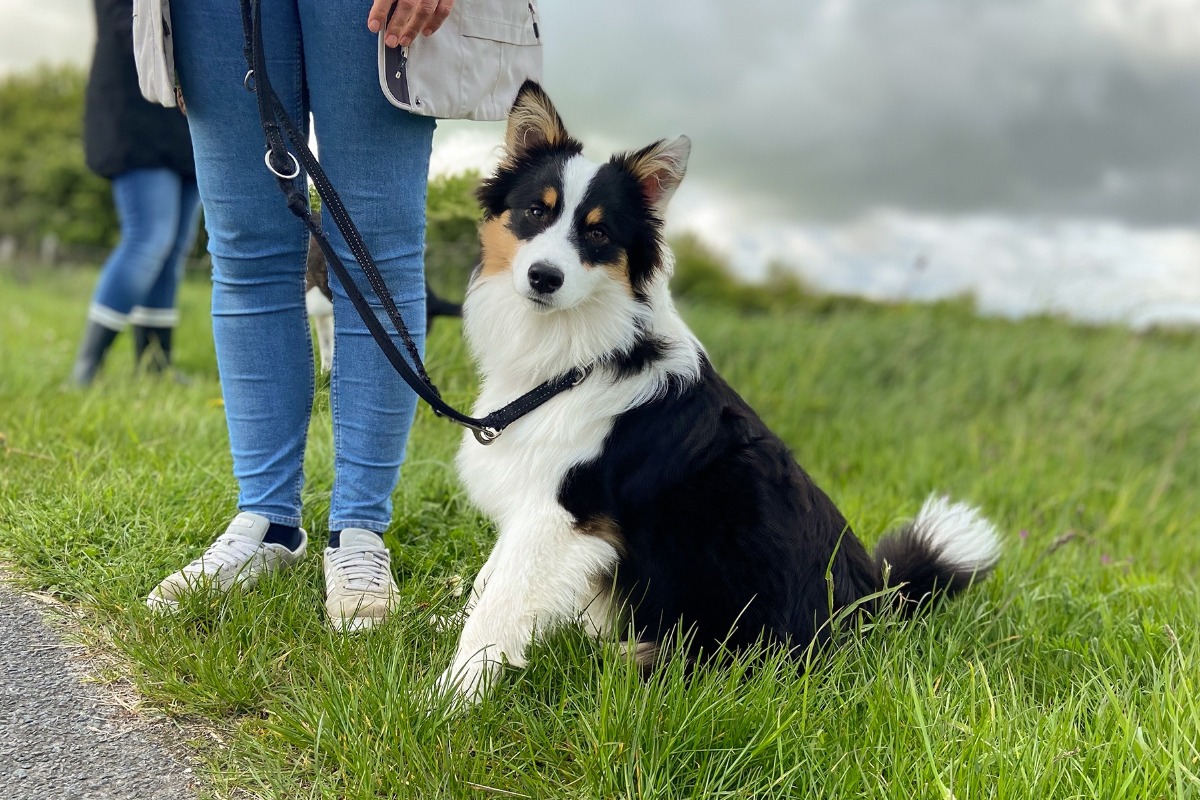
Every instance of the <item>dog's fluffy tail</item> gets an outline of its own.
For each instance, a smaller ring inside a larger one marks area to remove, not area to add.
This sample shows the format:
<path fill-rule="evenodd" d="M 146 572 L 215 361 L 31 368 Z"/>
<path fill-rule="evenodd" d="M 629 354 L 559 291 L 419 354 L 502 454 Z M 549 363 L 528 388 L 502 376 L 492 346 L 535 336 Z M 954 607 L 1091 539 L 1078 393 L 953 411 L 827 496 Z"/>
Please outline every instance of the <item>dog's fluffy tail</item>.
<path fill-rule="evenodd" d="M 903 610 L 910 614 L 926 601 L 952 596 L 966 588 L 972 581 L 981 579 L 991 571 L 1000 556 L 1000 542 L 995 526 L 974 507 L 964 503 L 951 502 L 947 497 L 930 496 L 914 520 L 880 540 L 875 552 L 876 564 L 888 587 L 898 587 Z"/>

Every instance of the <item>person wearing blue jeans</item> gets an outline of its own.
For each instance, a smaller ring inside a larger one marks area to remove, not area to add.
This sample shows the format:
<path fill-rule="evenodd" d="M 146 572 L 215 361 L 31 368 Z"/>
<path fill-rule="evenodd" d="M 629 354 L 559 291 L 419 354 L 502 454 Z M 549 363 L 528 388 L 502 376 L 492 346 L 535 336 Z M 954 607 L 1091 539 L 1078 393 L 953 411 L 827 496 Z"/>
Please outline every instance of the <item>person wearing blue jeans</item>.
<path fill-rule="evenodd" d="M 88 323 L 70 376 L 73 384 L 84 387 L 92 382 L 117 334 L 132 324 L 138 364 L 149 353 L 149 369 L 160 372 L 170 361 L 173 329 L 179 321 L 175 300 L 185 258 L 194 241 L 200 209 L 187 122 L 178 110 L 153 105 L 141 97 L 134 59 L 132 33 L 132 0 L 94 0 L 98 36 L 87 87 L 85 111 L 85 156 L 89 168 L 112 181 L 113 196 L 120 221 L 120 241 L 104 264 L 87 313 Z"/>
<path fill-rule="evenodd" d="M 239 495 L 239 514 L 202 556 L 162 581 L 147 599 L 152 608 L 173 610 L 183 592 L 200 584 L 219 591 L 252 585 L 261 574 L 296 564 L 306 552 L 307 535 L 300 526 L 304 452 L 314 391 L 314 361 L 305 305 L 306 228 L 288 209 L 274 177 L 264 168 L 264 141 L 254 94 L 242 86 L 246 68 L 240 4 L 226 0 L 193 0 L 172 5 L 176 64 L 191 129 L 213 265 L 212 312 L 215 344 Z M 260 0 L 269 81 L 294 120 L 306 128 L 310 113 L 322 164 L 359 228 L 419 349 L 423 348 L 426 325 L 423 261 L 427 175 L 435 122 L 389 106 L 377 83 L 376 36 L 368 27 L 363 0 Z M 416 397 L 395 372 L 356 313 L 337 277 L 332 275 L 336 351 L 330 382 L 335 461 L 325 565 L 328 613 L 334 627 L 344 631 L 368 628 L 385 618 L 395 604 L 397 590 L 382 537 L 391 522 L 391 502 L 415 411 Z M 422 5 L 409 11 L 414 36 L 437 28 L 451 4 L 443 0 L 432 11 Z M 328 230 L 334 249 L 354 274 L 355 262 L 339 232 Z M 377 9 L 371 9 L 372 28 L 379 30 Z"/>

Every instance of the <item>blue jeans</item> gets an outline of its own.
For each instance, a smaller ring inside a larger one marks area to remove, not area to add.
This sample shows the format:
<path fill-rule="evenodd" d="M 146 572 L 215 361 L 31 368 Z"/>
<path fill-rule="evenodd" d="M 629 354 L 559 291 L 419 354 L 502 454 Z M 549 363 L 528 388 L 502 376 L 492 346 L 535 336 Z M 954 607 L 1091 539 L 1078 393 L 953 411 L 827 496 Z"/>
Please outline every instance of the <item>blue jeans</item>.
<path fill-rule="evenodd" d="M 88 319 L 112 330 L 122 331 L 129 323 L 154 327 L 173 327 L 178 321 L 175 299 L 185 257 L 194 242 L 199 213 L 199 197 L 195 182 L 167 168 L 131 170 L 117 175 L 111 183 L 120 223 L 121 239 L 103 266 L 89 309 Z"/>
<path fill-rule="evenodd" d="M 246 69 L 239 4 L 233 0 L 191 0 L 173 5 L 176 62 L 187 107 L 213 263 L 212 304 L 214 335 L 241 509 L 285 525 L 300 525 L 304 451 L 314 391 L 314 361 L 304 298 L 307 230 L 286 208 L 283 195 L 263 164 L 264 142 L 254 95 L 242 87 Z M 305 127 L 311 111 L 322 163 L 366 241 L 418 346 L 423 348 L 425 327 L 423 273 L 426 183 L 435 121 L 402 112 L 386 103 L 377 82 L 376 37 L 365 28 L 368 5 L 359 0 L 262 0 L 263 28 L 270 82 L 293 118 Z M 391 367 L 331 273 L 335 319 L 335 356 L 330 383 L 335 456 L 329 530 L 357 527 L 383 533 L 391 521 L 391 501 L 415 411 L 416 398 Z M 326 225 L 333 246 L 353 276 L 361 274 L 335 225 Z"/>

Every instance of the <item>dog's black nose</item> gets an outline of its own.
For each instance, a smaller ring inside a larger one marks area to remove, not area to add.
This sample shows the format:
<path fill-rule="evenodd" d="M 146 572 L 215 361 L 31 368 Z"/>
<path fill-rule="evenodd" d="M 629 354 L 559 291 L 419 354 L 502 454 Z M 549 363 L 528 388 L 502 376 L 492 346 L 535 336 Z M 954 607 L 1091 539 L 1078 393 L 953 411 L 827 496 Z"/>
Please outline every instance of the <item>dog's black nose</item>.
<path fill-rule="evenodd" d="M 547 262 L 538 262 L 529 267 L 528 277 L 531 288 L 539 294 L 546 295 L 552 294 L 563 285 L 565 277 L 561 269 Z"/>

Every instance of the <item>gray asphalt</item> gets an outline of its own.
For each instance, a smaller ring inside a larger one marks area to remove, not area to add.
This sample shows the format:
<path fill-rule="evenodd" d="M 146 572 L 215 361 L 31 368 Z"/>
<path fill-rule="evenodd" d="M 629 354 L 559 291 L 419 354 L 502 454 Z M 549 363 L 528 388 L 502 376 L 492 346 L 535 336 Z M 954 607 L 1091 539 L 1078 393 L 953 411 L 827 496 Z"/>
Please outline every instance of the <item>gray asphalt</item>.
<path fill-rule="evenodd" d="M 195 800 L 191 769 L 174 754 L 182 750 L 166 724 L 151 724 L 126 712 L 99 686 L 84 683 L 85 668 L 72 653 L 76 650 L 43 620 L 43 608 L 0 583 L 0 799 L 5 800 Z"/>

